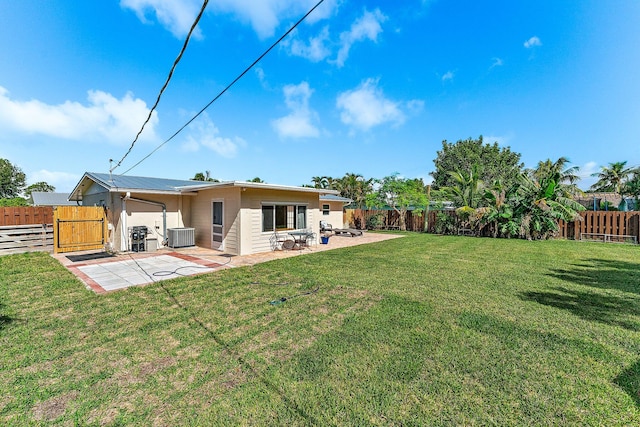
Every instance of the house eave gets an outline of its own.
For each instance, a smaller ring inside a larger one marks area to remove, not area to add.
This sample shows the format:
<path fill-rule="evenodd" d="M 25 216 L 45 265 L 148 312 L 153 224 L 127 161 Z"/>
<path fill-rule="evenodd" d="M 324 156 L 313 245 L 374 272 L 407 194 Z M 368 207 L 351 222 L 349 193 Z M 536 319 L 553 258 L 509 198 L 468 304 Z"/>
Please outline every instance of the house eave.
<path fill-rule="evenodd" d="M 224 181 L 226 182 L 210 183 L 198 186 L 178 187 L 184 191 L 194 191 L 218 188 L 237 188 L 273 190 L 286 191 L 291 191 L 312 193 L 321 194 L 330 194 L 337 195 L 340 193 L 335 190 L 321 189 L 306 187 L 292 186 L 250 182 L 240 181 Z"/>

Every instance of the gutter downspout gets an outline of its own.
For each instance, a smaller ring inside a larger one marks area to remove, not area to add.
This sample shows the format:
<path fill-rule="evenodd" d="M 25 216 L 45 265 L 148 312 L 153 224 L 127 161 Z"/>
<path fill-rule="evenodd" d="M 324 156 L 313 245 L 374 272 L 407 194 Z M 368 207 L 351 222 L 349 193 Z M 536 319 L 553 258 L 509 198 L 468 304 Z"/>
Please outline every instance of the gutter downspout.
<path fill-rule="evenodd" d="M 162 207 L 163 219 L 163 233 L 162 238 L 163 236 L 162 246 L 166 245 L 167 241 L 167 221 L 166 206 L 164 203 L 147 200 L 136 198 L 132 198 L 129 191 L 127 192 L 125 197 L 124 197 L 123 201 L 129 200 L 137 202 L 145 203 L 153 205 Z"/>

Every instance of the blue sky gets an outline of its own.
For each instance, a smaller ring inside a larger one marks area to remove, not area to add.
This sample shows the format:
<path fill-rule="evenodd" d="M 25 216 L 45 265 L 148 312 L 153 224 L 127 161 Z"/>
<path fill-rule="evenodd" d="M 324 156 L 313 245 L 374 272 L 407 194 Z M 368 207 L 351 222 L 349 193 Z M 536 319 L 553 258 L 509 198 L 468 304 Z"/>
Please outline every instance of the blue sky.
<path fill-rule="evenodd" d="M 246 180 L 257 176 L 272 184 L 306 185 L 314 175 L 342 176 L 348 172 L 379 178 L 396 172 L 408 178 L 421 177 L 428 181 L 440 142 L 482 136 L 521 153 L 527 167 L 541 160 L 565 156 L 582 169 L 584 189 L 594 181 L 589 175 L 610 162 L 627 161 L 630 166 L 640 165 L 640 31 L 640 2 L 636 0 L 498 1 L 487 2 L 444 0 L 368 1 L 326 0 L 301 26 L 186 129 L 127 174 L 187 179 L 206 170 L 220 180 Z M 0 3 L 0 156 L 21 167 L 30 182 L 47 181 L 61 191 L 70 191 L 85 171 L 108 172 L 110 159 L 121 160 L 144 121 L 203 1 L 199 0 L 122 0 L 118 1 L 20 0 Z M 317 0 L 211 0 L 203 17 L 147 129 L 115 174 L 124 173 L 157 147 L 201 109 L 309 9 Z"/>

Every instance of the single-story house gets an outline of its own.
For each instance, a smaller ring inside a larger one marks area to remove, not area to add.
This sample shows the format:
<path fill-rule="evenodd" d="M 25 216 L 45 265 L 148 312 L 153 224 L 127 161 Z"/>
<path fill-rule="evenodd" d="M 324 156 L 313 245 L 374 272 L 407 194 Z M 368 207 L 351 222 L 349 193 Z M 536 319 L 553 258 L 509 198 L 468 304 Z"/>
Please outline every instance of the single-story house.
<path fill-rule="evenodd" d="M 114 251 L 131 250 L 132 227 L 147 226 L 149 241 L 160 246 L 169 244 L 170 236 L 181 231 L 193 232 L 194 244 L 201 247 L 215 249 L 231 254 L 242 255 L 271 251 L 270 239 L 276 231 L 285 233 L 294 230 L 309 229 L 319 235 L 321 219 L 342 224 L 343 206 L 351 200 L 338 197 L 338 191 L 332 190 L 239 181 L 211 182 L 130 176 L 86 172 L 70 194 L 69 200 L 90 206 L 103 206 L 107 208 L 109 234 L 108 243 Z"/>
<path fill-rule="evenodd" d="M 34 206 L 61 206 L 78 205 L 75 201 L 68 200 L 69 196 L 69 193 L 52 192 L 37 192 L 35 191 L 31 193 L 31 198 Z"/>

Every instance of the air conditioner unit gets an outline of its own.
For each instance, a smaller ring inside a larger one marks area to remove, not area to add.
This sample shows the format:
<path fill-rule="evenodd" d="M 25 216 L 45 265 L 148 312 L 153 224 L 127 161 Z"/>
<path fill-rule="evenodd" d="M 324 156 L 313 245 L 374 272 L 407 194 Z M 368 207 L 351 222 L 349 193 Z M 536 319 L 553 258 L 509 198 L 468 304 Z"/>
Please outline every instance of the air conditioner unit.
<path fill-rule="evenodd" d="M 168 246 L 172 248 L 184 247 L 195 246 L 195 228 L 169 228 L 167 230 Z"/>

